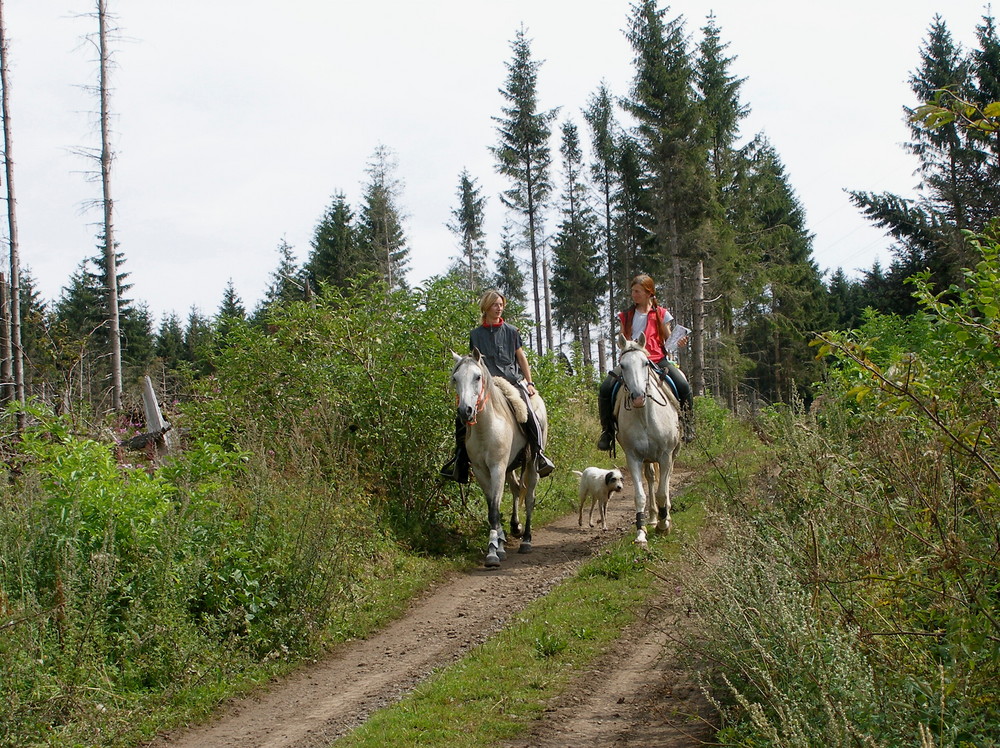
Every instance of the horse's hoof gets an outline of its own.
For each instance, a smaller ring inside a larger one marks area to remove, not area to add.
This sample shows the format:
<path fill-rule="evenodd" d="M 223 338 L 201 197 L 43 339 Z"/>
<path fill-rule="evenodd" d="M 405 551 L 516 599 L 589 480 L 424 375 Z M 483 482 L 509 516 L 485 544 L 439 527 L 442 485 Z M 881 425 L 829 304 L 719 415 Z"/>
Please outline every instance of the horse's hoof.
<path fill-rule="evenodd" d="M 485 561 L 485 568 L 498 568 L 501 563 L 501 559 L 496 553 L 492 553 L 487 555 Z"/>
<path fill-rule="evenodd" d="M 530 542 L 522 542 L 519 546 L 518 553 L 524 554 L 532 552 L 532 546 Z"/>
<path fill-rule="evenodd" d="M 502 561 L 506 560 L 506 555 L 507 557 L 506 550 L 503 548 L 499 548 L 496 554 L 500 561 Z"/>
<path fill-rule="evenodd" d="M 655 531 L 659 534 L 668 534 L 671 528 L 670 524 L 662 524 L 662 525 L 658 523 Z"/>

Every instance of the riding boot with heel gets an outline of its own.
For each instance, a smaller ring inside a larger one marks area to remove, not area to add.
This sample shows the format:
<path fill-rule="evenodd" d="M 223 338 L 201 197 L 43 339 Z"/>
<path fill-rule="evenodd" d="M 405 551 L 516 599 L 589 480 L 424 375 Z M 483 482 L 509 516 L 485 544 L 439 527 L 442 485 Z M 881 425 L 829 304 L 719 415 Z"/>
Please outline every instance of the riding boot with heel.
<path fill-rule="evenodd" d="M 602 431 L 596 447 L 602 451 L 611 451 L 614 445 L 615 437 L 615 421 L 613 411 L 613 396 L 614 378 L 608 375 L 600 386 L 598 396 L 598 408 Z"/>
<path fill-rule="evenodd" d="M 460 420 L 456 420 L 455 436 L 456 442 L 454 456 L 439 470 L 439 475 L 444 479 L 454 481 L 464 485 L 469 483 L 469 460 L 465 445 L 466 425 Z"/>

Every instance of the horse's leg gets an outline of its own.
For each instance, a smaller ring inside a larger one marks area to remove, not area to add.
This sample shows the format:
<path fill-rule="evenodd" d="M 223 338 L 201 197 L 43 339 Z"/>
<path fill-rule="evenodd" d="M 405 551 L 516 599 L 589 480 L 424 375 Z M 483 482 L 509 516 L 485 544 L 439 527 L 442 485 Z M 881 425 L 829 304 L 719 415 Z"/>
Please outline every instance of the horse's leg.
<path fill-rule="evenodd" d="M 488 519 L 490 526 L 490 531 L 485 564 L 486 568 L 497 568 L 506 556 L 504 545 L 505 537 L 503 533 L 501 509 L 500 508 L 504 485 L 504 476 L 501 467 L 491 467 L 489 474 L 489 486 L 481 484 L 488 503 Z"/>
<path fill-rule="evenodd" d="M 670 481 L 673 463 L 673 452 L 668 452 L 658 464 L 659 480 L 656 491 L 656 497 L 658 510 L 656 531 L 665 533 L 671 530 L 671 520 Z"/>
<path fill-rule="evenodd" d="M 645 509 L 646 519 L 651 523 L 656 513 L 656 495 L 655 490 L 656 486 L 655 479 L 656 476 L 654 463 L 644 463 L 643 469 L 644 485 L 646 492 L 646 502 Z"/>
<path fill-rule="evenodd" d="M 627 454 L 626 456 L 629 472 L 632 478 L 635 491 L 634 499 L 637 535 L 634 542 L 639 545 L 645 547 L 647 543 L 645 525 L 646 491 L 644 485 L 644 468 L 642 460 Z"/>
<path fill-rule="evenodd" d="M 513 503 L 510 520 L 510 533 L 512 537 L 517 538 L 521 537 L 523 529 L 519 517 L 519 497 L 521 494 L 521 484 L 515 471 L 512 470 L 507 473 L 507 484 L 513 498 Z"/>

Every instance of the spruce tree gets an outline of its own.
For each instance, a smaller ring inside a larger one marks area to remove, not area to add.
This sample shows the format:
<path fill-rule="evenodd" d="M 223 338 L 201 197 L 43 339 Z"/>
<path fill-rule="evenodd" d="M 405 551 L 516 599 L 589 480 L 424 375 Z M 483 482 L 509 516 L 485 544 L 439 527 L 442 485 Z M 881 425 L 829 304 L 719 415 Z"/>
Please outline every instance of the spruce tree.
<path fill-rule="evenodd" d="M 182 361 L 187 360 L 184 344 L 184 330 L 180 318 L 174 311 L 163 318 L 156 335 L 155 350 L 156 355 L 163 363 L 166 368 L 173 370 L 179 369 Z"/>
<path fill-rule="evenodd" d="M 605 279 L 601 269 L 600 255 L 597 246 L 597 220 L 586 199 L 586 188 L 582 181 L 583 164 L 577 127 L 570 121 L 563 123 L 561 151 L 565 184 L 562 199 L 562 219 L 553 246 L 552 284 L 554 316 L 560 326 L 571 331 L 582 347 L 584 366 L 591 365 L 590 325 L 600 319 L 600 297 L 605 287 Z"/>
<path fill-rule="evenodd" d="M 526 278 L 516 254 L 516 244 L 513 227 L 508 222 L 503 229 L 500 249 L 497 256 L 496 271 L 491 284 L 504 295 L 509 306 L 513 304 L 522 309 L 526 307 L 527 299 L 525 288 Z"/>
<path fill-rule="evenodd" d="M 916 106 L 905 108 L 912 138 L 905 148 L 918 157 L 921 181 L 915 199 L 888 193 L 851 192 L 852 200 L 874 224 L 884 229 L 898 242 L 893 248 L 893 260 L 888 272 L 878 274 L 878 282 L 888 284 L 880 298 L 898 300 L 898 307 L 888 310 L 905 315 L 915 310 L 906 279 L 915 272 L 929 269 L 933 282 L 941 289 L 962 281 L 961 269 L 975 262 L 962 231 L 981 231 L 992 217 L 1000 214 L 1000 193 L 995 189 L 1000 171 L 1000 136 L 968 130 L 954 121 L 932 126 L 913 115 Z M 968 55 L 954 41 L 944 19 L 935 15 L 920 51 L 920 64 L 909 79 L 918 106 L 943 96 L 952 98 L 983 108 L 997 92 L 997 80 L 1000 76 L 1000 55 L 993 18 L 987 14 L 977 29 L 978 48 Z"/>
<path fill-rule="evenodd" d="M 709 169 L 713 211 L 710 215 L 713 240 L 712 252 L 705 253 L 705 274 L 711 279 L 708 295 L 718 299 L 711 307 L 711 316 L 707 323 L 706 336 L 712 338 L 712 345 L 692 351 L 695 361 L 695 380 L 706 363 L 701 356 L 702 350 L 710 349 L 716 359 L 709 364 L 716 376 L 715 390 L 724 396 L 733 408 L 736 404 L 737 386 L 741 364 L 733 349 L 735 330 L 735 310 L 743 304 L 738 281 L 747 256 L 737 251 L 737 233 L 741 220 L 740 212 L 744 207 L 738 199 L 744 154 L 736 147 L 741 122 L 750 110 L 741 100 L 740 93 L 744 80 L 732 74 L 731 67 L 735 58 L 726 56 L 728 44 L 721 41 L 721 33 L 714 16 L 710 14 L 702 31 L 695 68 L 697 88 L 700 93 Z M 695 337 L 692 344 L 700 343 L 700 338 Z"/>
<path fill-rule="evenodd" d="M 807 231 L 804 211 L 788 182 L 784 167 L 773 148 L 762 139 L 753 152 L 748 185 L 753 194 L 756 228 L 749 236 L 753 238 L 743 249 L 755 257 L 754 268 L 741 281 L 746 285 L 748 297 L 741 310 L 740 329 L 740 349 L 751 362 L 748 378 L 753 387 L 767 400 L 788 402 L 795 396 L 808 398 L 809 388 L 819 375 L 814 353 L 808 346 L 808 333 L 828 329 L 833 321 L 819 270 L 812 257 L 811 236 Z"/>
<path fill-rule="evenodd" d="M 352 210 L 343 193 L 338 191 L 315 228 L 311 244 L 311 252 L 305 266 L 305 273 L 313 288 L 318 289 L 325 283 L 340 288 L 346 288 L 350 279 L 364 272 L 375 272 L 378 267 L 372 256 L 361 254 Z"/>
<path fill-rule="evenodd" d="M 464 168 L 459 177 L 459 183 L 457 191 L 458 206 L 452 210 L 453 220 L 447 224 L 447 228 L 458 238 L 461 254 L 459 261 L 462 271 L 461 276 L 466 287 L 472 295 L 482 286 L 486 273 L 487 250 L 485 244 L 485 199 L 475 181 Z"/>
<path fill-rule="evenodd" d="M 394 153 L 386 146 L 379 144 L 367 166 L 368 181 L 364 189 L 359 226 L 359 240 L 362 250 L 362 265 L 373 264 L 391 288 L 406 288 L 405 274 L 409 260 L 409 251 L 402 225 L 402 216 L 398 203 L 403 184 L 396 175 L 398 165 Z"/>
<path fill-rule="evenodd" d="M 192 306 L 189 313 L 183 341 L 184 359 L 192 364 L 196 372 L 205 375 L 212 373 L 214 369 L 212 361 L 214 349 L 214 337 L 211 323 L 196 307 Z"/>
<path fill-rule="evenodd" d="M 602 241 L 601 248 L 608 303 L 605 318 L 608 323 L 609 337 L 614 338 L 616 327 L 616 287 L 626 285 L 628 279 L 616 284 L 616 272 L 619 267 L 614 236 L 614 219 L 617 164 L 618 154 L 616 146 L 618 127 L 614 115 L 614 104 L 607 86 L 602 83 L 597 92 L 592 95 L 584 112 L 584 117 L 589 127 L 593 154 L 591 174 L 599 195 L 600 202 L 601 230 L 600 234 Z M 616 358 L 617 347 L 611 346 L 612 357 Z"/>
<path fill-rule="evenodd" d="M 234 326 L 246 321 L 246 311 L 242 301 L 235 289 L 232 279 L 230 278 L 226 285 L 220 307 L 215 319 L 215 333 L 218 343 L 224 343 Z"/>
<path fill-rule="evenodd" d="M 268 286 L 264 292 L 264 296 L 254 311 L 251 320 L 254 324 L 262 324 L 270 311 L 291 302 L 304 300 L 305 295 L 306 279 L 303 272 L 298 266 L 294 258 L 292 246 L 283 238 L 279 243 L 277 250 L 279 259 L 276 269 L 270 274 Z"/>
<path fill-rule="evenodd" d="M 710 236 L 704 225 L 710 213 L 711 195 L 707 165 L 707 151 L 700 106 L 694 91 L 695 74 L 688 48 L 683 19 L 679 17 L 669 22 L 664 21 L 665 11 L 658 9 L 655 0 L 643 0 L 634 7 L 627 35 L 635 53 L 635 75 L 630 96 L 624 105 L 638 122 L 636 133 L 643 161 L 650 209 L 650 223 L 645 227 L 651 238 L 651 253 L 646 257 L 648 269 L 665 280 L 672 297 L 667 304 L 676 311 L 684 306 L 683 287 L 683 265 L 707 252 L 705 242 Z"/>
<path fill-rule="evenodd" d="M 542 297 L 545 292 L 540 283 L 540 273 L 544 255 L 543 238 L 543 219 L 551 188 L 549 173 L 551 158 L 548 142 L 551 133 L 550 125 L 558 110 L 539 111 L 537 101 L 537 76 L 541 63 L 533 59 L 525 28 L 521 26 L 511 44 L 513 57 L 507 64 L 508 75 L 505 88 L 499 90 L 507 103 L 502 109 L 502 116 L 493 118 L 497 125 L 499 144 L 491 148 L 496 160 L 497 171 L 511 180 L 511 187 L 502 193 L 501 200 L 505 206 L 525 219 L 528 242 L 535 323 L 535 345 L 538 352 L 543 351 L 542 330 Z"/>

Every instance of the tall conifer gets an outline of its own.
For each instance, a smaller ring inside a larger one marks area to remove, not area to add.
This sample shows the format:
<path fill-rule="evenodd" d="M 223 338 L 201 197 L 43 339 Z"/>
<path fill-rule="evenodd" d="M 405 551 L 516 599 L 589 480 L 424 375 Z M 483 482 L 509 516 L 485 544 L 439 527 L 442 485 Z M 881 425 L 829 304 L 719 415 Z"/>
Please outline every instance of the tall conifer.
<path fill-rule="evenodd" d="M 551 133 L 550 122 L 555 118 L 557 110 L 539 111 L 537 103 L 537 74 L 541 63 L 532 59 L 530 42 L 522 25 L 511 44 L 514 56 L 507 64 L 508 75 L 505 88 L 499 90 L 507 103 L 502 109 L 503 116 L 495 118 L 500 143 L 491 149 L 496 159 L 498 173 L 509 178 L 512 184 L 501 196 L 503 204 L 524 218 L 531 260 L 530 264 L 535 320 L 536 351 L 542 352 L 542 294 L 546 292 L 540 285 L 541 264 L 544 256 L 543 235 L 543 218 L 551 187 L 549 172 L 551 157 L 548 141 Z"/>
<path fill-rule="evenodd" d="M 486 199 L 475 181 L 464 168 L 460 175 L 457 192 L 458 206 L 451 211 L 453 220 L 447 224 L 448 229 L 457 237 L 461 251 L 462 276 L 469 291 L 474 294 L 482 284 L 486 276 L 485 213 Z"/>

